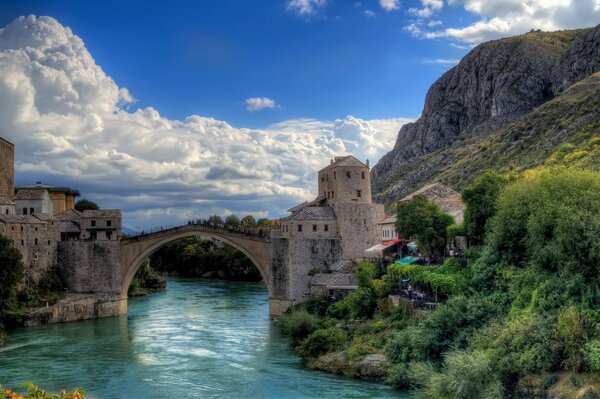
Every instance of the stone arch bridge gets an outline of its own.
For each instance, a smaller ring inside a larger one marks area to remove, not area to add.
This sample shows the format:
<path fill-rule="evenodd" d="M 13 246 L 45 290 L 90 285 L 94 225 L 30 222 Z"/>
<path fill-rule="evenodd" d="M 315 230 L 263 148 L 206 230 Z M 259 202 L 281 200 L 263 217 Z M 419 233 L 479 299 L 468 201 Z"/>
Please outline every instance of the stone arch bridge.
<path fill-rule="evenodd" d="M 91 240 L 65 241 L 59 243 L 58 254 L 58 263 L 68 292 L 85 298 L 66 305 L 69 309 L 63 312 L 75 315 L 70 320 L 86 318 L 101 317 L 127 313 L 127 293 L 129 286 L 137 271 L 152 254 L 162 246 L 178 239 L 197 236 L 215 239 L 232 246 L 246 255 L 254 264 L 262 276 L 269 294 L 269 314 L 273 316 L 281 315 L 291 304 L 303 302 L 309 289 L 311 271 L 315 268 L 327 268 L 341 258 L 340 238 L 323 239 L 319 238 L 291 239 L 283 236 L 281 230 L 268 230 L 266 235 L 255 232 L 234 230 L 206 223 L 189 223 L 189 224 L 118 240 L 95 241 Z M 67 321 L 56 316 L 56 320 Z"/>
<path fill-rule="evenodd" d="M 129 286 L 137 271 L 154 252 L 166 244 L 183 238 L 197 236 L 216 239 L 233 247 L 245 254 L 253 263 L 261 274 L 269 293 L 269 310 L 271 315 L 278 315 L 289 305 L 289 301 L 281 295 L 288 290 L 276 283 L 274 276 L 272 242 L 269 236 L 254 232 L 237 230 L 205 223 L 189 223 L 189 224 L 122 239 L 120 244 L 121 266 L 117 285 L 120 289 L 120 298 L 127 298 L 127 293 Z"/>

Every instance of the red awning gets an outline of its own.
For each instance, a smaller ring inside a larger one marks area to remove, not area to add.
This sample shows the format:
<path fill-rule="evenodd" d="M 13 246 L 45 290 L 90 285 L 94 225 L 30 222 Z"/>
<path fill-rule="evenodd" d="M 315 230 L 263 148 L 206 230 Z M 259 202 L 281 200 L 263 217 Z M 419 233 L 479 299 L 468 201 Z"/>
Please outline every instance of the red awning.
<path fill-rule="evenodd" d="M 400 243 L 402 240 L 402 238 L 401 237 L 388 241 L 387 241 L 382 244 L 386 247 L 390 246 L 394 244 Z"/>

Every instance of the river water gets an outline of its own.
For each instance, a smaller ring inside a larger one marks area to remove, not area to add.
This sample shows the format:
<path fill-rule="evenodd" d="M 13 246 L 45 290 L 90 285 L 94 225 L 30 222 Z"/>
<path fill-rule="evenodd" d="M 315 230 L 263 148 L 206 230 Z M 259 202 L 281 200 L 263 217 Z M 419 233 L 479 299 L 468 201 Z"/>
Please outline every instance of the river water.
<path fill-rule="evenodd" d="M 44 388 L 57 391 L 62 388 L 82 387 L 97 399 L 204 398 L 408 398 L 409 394 L 381 385 L 353 380 L 305 369 L 297 355 L 293 352 L 268 316 L 268 294 L 263 284 L 230 282 L 193 279 L 170 279 L 166 291 L 148 296 L 129 299 L 129 314 L 125 316 L 21 329 L 10 333 L 8 346 L 0 349 L 0 385 L 13 388 L 23 381 L 32 381 Z"/>

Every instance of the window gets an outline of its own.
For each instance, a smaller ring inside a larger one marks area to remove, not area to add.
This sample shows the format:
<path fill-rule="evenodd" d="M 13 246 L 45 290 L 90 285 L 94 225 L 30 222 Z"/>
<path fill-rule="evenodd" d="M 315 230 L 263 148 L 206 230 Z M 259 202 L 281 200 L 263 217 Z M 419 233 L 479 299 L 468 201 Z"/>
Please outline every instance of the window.
<path fill-rule="evenodd" d="M 34 214 L 34 208 L 29 208 L 30 210 L 30 214 Z"/>
<path fill-rule="evenodd" d="M 361 190 L 357 190 L 356 192 L 356 196 L 359 197 L 361 197 Z"/>
<path fill-rule="evenodd" d="M 300 224 L 296 227 L 298 227 L 298 232 L 302 232 L 302 225 Z"/>
<path fill-rule="evenodd" d="M 34 242 L 36 246 L 37 244 L 38 246 L 38 240 L 36 237 Z"/>
<path fill-rule="evenodd" d="M 336 178 L 336 173 L 334 170 L 333 175 L 334 181 Z"/>
<path fill-rule="evenodd" d="M 8 207 L 5 211 L 5 212 L 8 216 L 9 213 L 9 211 Z"/>
<path fill-rule="evenodd" d="M 334 196 L 334 191 L 332 191 L 331 193 L 331 197 L 333 200 Z"/>
<path fill-rule="evenodd" d="M 91 233 L 90 231 L 90 240 L 96 240 L 97 238 L 97 233 L 96 231 L 92 231 Z"/>
<path fill-rule="evenodd" d="M 112 221 L 111 220 L 107 220 L 106 222 L 106 226 L 109 227 L 113 226 L 112 225 Z"/>
<path fill-rule="evenodd" d="M 346 171 L 346 178 L 350 179 L 351 177 L 351 173 L 350 171 Z"/>
<path fill-rule="evenodd" d="M 49 239 L 48 241 L 48 245 L 51 245 L 51 241 Z"/>
<path fill-rule="evenodd" d="M 365 180 L 365 174 L 364 170 L 361 174 L 363 180 L 364 178 Z"/>
<path fill-rule="evenodd" d="M 21 245 L 24 246 L 24 240 L 21 240 Z"/>
<path fill-rule="evenodd" d="M 23 215 L 27 215 L 27 209 L 25 206 L 23 209 Z"/>
<path fill-rule="evenodd" d="M 96 226 L 96 221 L 94 220 L 91 221 L 91 226 L 94 227 Z"/>
<path fill-rule="evenodd" d="M 317 230 L 317 225 L 313 225 L 313 232 L 316 232 Z"/>
<path fill-rule="evenodd" d="M 38 259 L 38 254 L 34 254 L 33 259 L 36 260 Z"/>
<path fill-rule="evenodd" d="M 327 233 L 328 229 L 328 224 L 325 224 L 324 227 L 324 231 L 326 231 Z"/>
<path fill-rule="evenodd" d="M 111 240 L 112 238 L 112 231 L 107 231 L 106 234 L 106 238 L 107 240 Z"/>
<path fill-rule="evenodd" d="M 35 231 L 37 232 L 38 231 L 38 227 L 35 227 Z"/>

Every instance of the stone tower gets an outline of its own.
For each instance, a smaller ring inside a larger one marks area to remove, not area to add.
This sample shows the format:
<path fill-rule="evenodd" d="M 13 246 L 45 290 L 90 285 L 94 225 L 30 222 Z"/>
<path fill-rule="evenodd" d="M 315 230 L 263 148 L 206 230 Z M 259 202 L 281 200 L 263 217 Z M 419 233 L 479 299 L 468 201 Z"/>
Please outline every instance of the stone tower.
<path fill-rule="evenodd" d="M 371 193 L 370 172 L 368 166 L 364 164 L 353 156 L 346 156 L 344 157 L 335 157 L 328 166 L 318 172 L 318 195 L 326 200 L 326 204 L 332 206 L 344 203 L 355 203 L 372 204 Z"/>
<path fill-rule="evenodd" d="M 0 138 L 0 198 L 11 199 L 14 197 L 14 145 L 2 138 Z"/>

